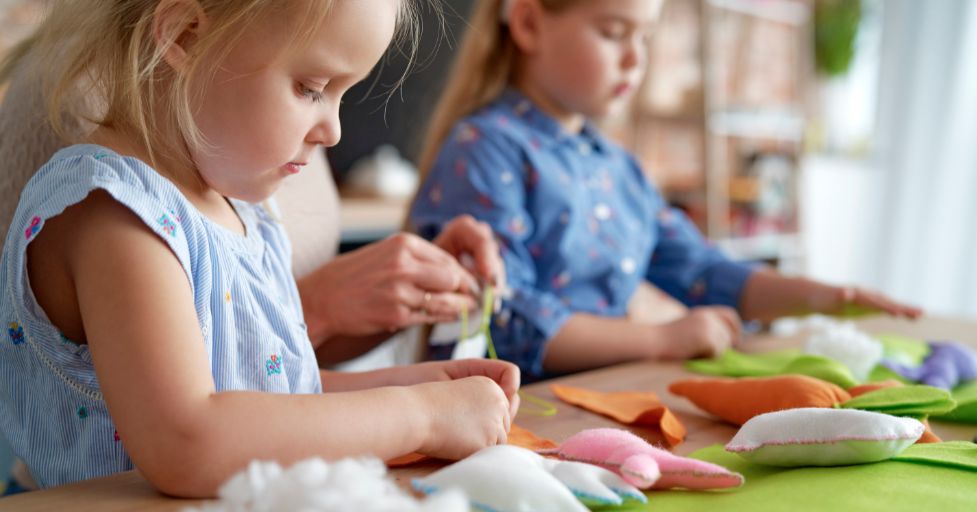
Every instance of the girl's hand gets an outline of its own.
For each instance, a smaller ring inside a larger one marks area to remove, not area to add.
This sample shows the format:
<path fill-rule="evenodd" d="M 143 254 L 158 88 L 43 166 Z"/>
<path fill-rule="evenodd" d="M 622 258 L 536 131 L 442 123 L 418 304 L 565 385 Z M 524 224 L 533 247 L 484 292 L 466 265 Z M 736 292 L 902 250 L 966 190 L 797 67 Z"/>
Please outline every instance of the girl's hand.
<path fill-rule="evenodd" d="M 355 251 L 339 256 L 302 280 L 299 286 L 305 317 L 313 340 L 339 335 L 362 336 L 396 330 L 415 325 L 456 320 L 463 308 L 474 309 L 477 304 L 478 281 L 450 253 L 414 235 L 401 233 Z"/>
<path fill-rule="evenodd" d="M 499 289 L 504 289 L 506 281 L 505 270 L 498 246 L 491 228 L 488 224 L 476 220 L 469 215 L 463 215 L 455 218 L 445 226 L 441 234 L 432 242 L 459 260 L 467 253 L 474 259 L 474 266 L 472 270 L 478 278 L 493 285 Z"/>
<path fill-rule="evenodd" d="M 429 456 L 453 460 L 463 458 L 485 447 L 506 443 L 512 416 L 510 411 L 511 405 L 501 387 L 490 378 L 483 376 L 473 376 L 454 380 L 421 384 L 410 388 L 417 393 L 422 413 L 427 420 L 426 439 L 418 451 Z"/>
<path fill-rule="evenodd" d="M 739 315 L 733 308 L 722 306 L 693 307 L 688 314 L 679 320 L 660 326 L 666 332 L 667 346 L 660 356 L 664 359 L 676 359 L 681 360 L 699 357 L 714 357 L 740 341 L 742 327 Z"/>
<path fill-rule="evenodd" d="M 880 312 L 893 316 L 914 319 L 920 317 L 923 312 L 921 308 L 899 303 L 880 293 L 856 287 L 832 287 L 827 287 L 827 291 L 813 298 L 812 305 L 814 310 L 822 313 L 843 316 L 859 316 L 867 313 Z"/>
<path fill-rule="evenodd" d="M 519 405 L 520 369 L 515 365 L 506 361 L 485 359 L 463 359 L 459 360 L 426 362 L 402 367 L 402 385 L 408 385 L 432 382 L 458 380 L 470 377 L 479 376 L 487 377 L 496 383 L 501 389 L 509 402 L 510 416 L 514 417 Z"/>

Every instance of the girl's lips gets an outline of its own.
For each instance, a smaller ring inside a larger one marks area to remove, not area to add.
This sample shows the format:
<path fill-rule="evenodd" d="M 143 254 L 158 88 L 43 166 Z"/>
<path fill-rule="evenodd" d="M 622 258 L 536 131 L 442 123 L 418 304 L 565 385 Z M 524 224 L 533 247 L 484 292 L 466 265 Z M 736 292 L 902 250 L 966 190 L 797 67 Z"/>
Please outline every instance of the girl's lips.
<path fill-rule="evenodd" d="M 302 166 L 307 165 L 304 163 L 290 162 L 282 166 L 291 174 L 296 174 L 300 171 Z"/>
<path fill-rule="evenodd" d="M 614 88 L 613 93 L 615 97 L 620 97 L 625 95 L 632 90 L 632 85 L 628 83 L 623 83 L 618 85 Z"/>

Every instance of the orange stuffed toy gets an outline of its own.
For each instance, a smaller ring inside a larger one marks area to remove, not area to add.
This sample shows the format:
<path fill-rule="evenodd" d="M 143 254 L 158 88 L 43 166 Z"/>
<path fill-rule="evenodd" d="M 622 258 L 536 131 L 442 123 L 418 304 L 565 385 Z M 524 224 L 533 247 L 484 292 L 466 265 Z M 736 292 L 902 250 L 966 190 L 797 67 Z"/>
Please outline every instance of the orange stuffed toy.
<path fill-rule="evenodd" d="M 834 384 L 811 377 L 791 374 L 778 376 L 747 378 L 702 378 L 683 380 L 674 382 L 668 387 L 671 393 L 687 398 L 700 408 L 733 424 L 741 425 L 756 415 L 782 410 L 805 407 L 821 407 L 830 408 L 851 398 L 848 392 Z"/>

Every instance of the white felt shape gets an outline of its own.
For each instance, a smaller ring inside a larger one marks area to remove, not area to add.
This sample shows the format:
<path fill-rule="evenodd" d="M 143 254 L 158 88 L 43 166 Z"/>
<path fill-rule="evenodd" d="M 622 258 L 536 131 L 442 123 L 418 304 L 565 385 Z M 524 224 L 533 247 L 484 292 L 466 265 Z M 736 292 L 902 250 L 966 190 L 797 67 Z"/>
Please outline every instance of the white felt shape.
<path fill-rule="evenodd" d="M 466 340 L 461 340 L 463 332 L 463 323 L 460 319 L 453 322 L 438 323 L 434 327 L 429 338 L 430 345 L 443 345 Z M 482 312 L 481 308 L 468 312 L 468 336 L 467 341 L 479 335 L 479 331 L 481 324 Z"/>
<path fill-rule="evenodd" d="M 800 408 L 761 414 L 746 422 L 724 449 L 757 463 L 783 467 L 806 466 L 834 466 L 866 463 L 886 460 L 900 453 L 919 439 L 926 427 L 914 418 L 898 417 L 876 412 L 849 409 Z"/>
<path fill-rule="evenodd" d="M 543 462 L 548 471 L 558 480 L 566 486 L 579 499 L 585 503 L 597 505 L 620 504 L 627 500 L 647 503 L 647 498 L 640 490 L 625 481 L 617 474 L 596 465 L 579 462 L 543 458 Z"/>
<path fill-rule="evenodd" d="M 274 462 L 253 461 L 248 467 L 231 477 L 218 491 L 218 501 L 195 508 L 188 508 L 184 512 L 268 512 L 286 510 L 298 510 L 310 512 L 337 512 L 353 510 L 368 510 L 378 512 L 469 512 L 470 506 L 462 491 L 456 489 L 419 501 L 405 492 L 392 480 L 386 476 L 386 466 L 378 458 L 344 459 L 330 464 L 317 457 L 299 462 L 286 469 Z"/>
<path fill-rule="evenodd" d="M 549 511 L 584 512 L 588 510 L 578 499 L 577 495 L 592 504 L 621 505 L 626 498 L 643 501 L 644 495 L 612 473 L 599 467 L 585 464 L 549 460 L 529 450 L 509 445 L 499 445 L 483 449 L 469 457 L 437 471 L 426 477 L 413 480 L 414 488 L 427 494 L 436 493 L 443 489 L 458 488 L 465 492 L 474 506 L 497 512 L 545 512 Z"/>
<path fill-rule="evenodd" d="M 479 333 L 474 336 L 460 341 L 454 346 L 451 356 L 452 360 L 463 359 L 481 359 L 486 357 L 487 349 L 487 340 L 484 334 Z"/>
<path fill-rule="evenodd" d="M 855 378 L 859 381 L 865 381 L 871 371 L 883 357 L 884 349 L 881 343 L 864 332 L 857 329 L 852 322 L 836 322 L 822 325 L 812 334 L 808 338 L 804 348 L 805 353 L 823 356 L 840 362 L 849 368 Z"/>

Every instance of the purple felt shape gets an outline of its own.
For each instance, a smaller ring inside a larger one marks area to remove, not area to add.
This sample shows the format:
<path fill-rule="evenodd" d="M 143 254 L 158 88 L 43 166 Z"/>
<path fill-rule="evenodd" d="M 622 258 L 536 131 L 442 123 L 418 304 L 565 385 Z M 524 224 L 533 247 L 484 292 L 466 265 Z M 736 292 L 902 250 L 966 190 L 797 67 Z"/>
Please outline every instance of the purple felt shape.
<path fill-rule="evenodd" d="M 977 356 L 971 348 L 955 342 L 932 341 L 928 343 L 931 348 L 930 353 L 919 367 L 909 367 L 889 361 L 884 361 L 883 364 L 903 377 L 913 381 L 939 388 L 950 390 L 958 385 L 977 378 Z"/>

